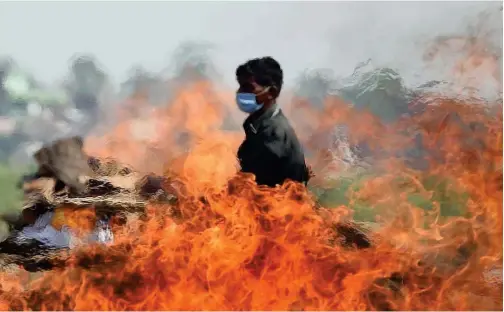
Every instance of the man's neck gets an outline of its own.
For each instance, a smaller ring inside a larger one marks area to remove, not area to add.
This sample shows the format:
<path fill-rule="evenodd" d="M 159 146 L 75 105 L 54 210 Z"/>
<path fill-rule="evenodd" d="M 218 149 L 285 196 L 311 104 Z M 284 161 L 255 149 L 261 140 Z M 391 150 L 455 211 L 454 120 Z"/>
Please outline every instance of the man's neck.
<path fill-rule="evenodd" d="M 253 133 L 256 133 L 263 121 L 270 118 L 278 113 L 279 109 L 277 104 L 273 103 L 264 109 L 248 116 L 243 125 L 245 130 L 252 130 Z"/>
<path fill-rule="evenodd" d="M 266 104 L 259 110 L 249 115 L 250 116 L 246 119 L 254 120 L 257 119 L 261 116 L 272 110 L 276 105 L 276 101 L 272 101 L 274 102 L 270 102 L 267 106 Z"/>

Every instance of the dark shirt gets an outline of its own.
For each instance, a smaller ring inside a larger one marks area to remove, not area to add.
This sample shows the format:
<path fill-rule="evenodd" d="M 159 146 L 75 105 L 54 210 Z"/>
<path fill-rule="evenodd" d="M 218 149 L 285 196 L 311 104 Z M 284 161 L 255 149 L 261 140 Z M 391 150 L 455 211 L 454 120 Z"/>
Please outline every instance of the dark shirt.
<path fill-rule="evenodd" d="M 247 118 L 243 125 L 245 131 L 246 137 L 244 141 L 238 149 L 238 156 L 240 163 L 242 172 L 254 173 L 258 185 L 265 185 L 273 187 L 277 184 L 282 184 L 288 179 L 306 184 L 309 178 L 309 174 L 305 161 L 303 150 L 293 129 L 284 115 L 275 103 L 259 116 L 252 115 Z"/>

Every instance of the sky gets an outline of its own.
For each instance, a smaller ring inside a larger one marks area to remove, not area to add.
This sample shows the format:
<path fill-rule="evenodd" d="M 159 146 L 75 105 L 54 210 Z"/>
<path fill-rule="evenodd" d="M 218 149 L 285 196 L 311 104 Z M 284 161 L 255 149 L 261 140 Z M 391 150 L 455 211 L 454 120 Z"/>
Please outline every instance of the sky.
<path fill-rule="evenodd" d="M 66 71 L 69 58 L 77 52 L 93 53 L 116 82 L 123 81 L 131 65 L 140 64 L 151 70 L 159 70 L 167 65 L 175 49 L 184 41 L 205 41 L 214 45 L 212 57 L 226 82 L 232 83 L 236 66 L 250 58 L 271 55 L 282 64 L 287 85 L 303 70 L 313 68 L 330 68 L 338 75 L 349 75 L 357 63 L 372 58 L 376 63 L 389 65 L 400 70 L 402 74 L 411 74 L 422 67 L 421 57 L 428 42 L 437 35 L 450 34 L 465 28 L 469 18 L 485 8 L 497 11 L 501 4 L 497 2 L 338 2 L 234 2 L 230 1 L 212 2 L 175 1 L 167 2 L 107 2 L 103 1 L 59 2 L 35 2 L 14 1 L 0 3 L 0 55 L 10 55 L 25 69 L 35 74 L 38 79 L 48 82 L 60 79 Z M 500 14 L 500 27 L 502 27 L 502 14 Z"/>

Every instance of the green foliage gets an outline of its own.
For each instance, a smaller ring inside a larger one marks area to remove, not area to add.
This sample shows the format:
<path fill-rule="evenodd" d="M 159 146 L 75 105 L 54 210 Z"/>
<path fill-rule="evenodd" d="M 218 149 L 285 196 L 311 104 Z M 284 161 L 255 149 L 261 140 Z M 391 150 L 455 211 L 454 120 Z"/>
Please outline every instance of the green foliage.
<path fill-rule="evenodd" d="M 422 181 L 424 192 L 419 191 L 405 190 L 409 203 L 426 211 L 432 210 L 435 202 L 440 205 L 440 217 L 461 216 L 467 216 L 466 203 L 470 196 L 457 188 L 444 177 L 430 176 Z M 328 208 L 334 208 L 342 205 L 346 206 L 354 211 L 354 217 L 355 221 L 374 222 L 381 208 L 376 206 L 376 204 L 360 198 L 350 198 L 351 194 L 358 191 L 362 188 L 364 181 L 373 177 L 371 174 L 361 174 L 353 177 L 345 177 L 337 179 L 333 181 L 333 187 L 325 188 L 312 188 L 312 191 L 315 195 L 319 204 Z M 425 194 L 432 191 L 432 198 L 428 198 Z"/>
<path fill-rule="evenodd" d="M 343 205 L 348 207 L 354 211 L 354 218 L 356 221 L 371 222 L 375 222 L 376 213 L 371 205 L 361 200 L 355 200 L 350 203 L 349 192 L 352 191 L 356 191 L 362 186 L 362 182 L 370 176 L 364 175 L 359 175 L 352 177 L 345 177 L 337 179 L 332 183 L 334 186 L 330 188 L 320 189 L 311 189 L 316 195 L 318 203 L 324 207 L 333 208 Z"/>
<path fill-rule="evenodd" d="M 433 191 L 433 196 L 429 203 L 436 202 L 440 204 L 440 215 L 443 217 L 467 215 L 466 205 L 469 198 L 469 195 L 458 189 L 449 181 L 440 177 L 434 176 L 430 176 L 423 181 L 424 188 L 429 191 Z M 422 208 L 431 210 L 432 206 L 430 206 L 425 204 L 426 200 L 424 197 L 417 205 Z"/>
<path fill-rule="evenodd" d="M 15 212 L 20 210 L 22 206 L 22 192 L 17 186 L 18 182 L 19 182 L 22 175 L 28 172 L 29 168 L 14 168 L 9 166 L 5 164 L 0 164 L 0 215 L 6 214 L 10 212 Z"/>

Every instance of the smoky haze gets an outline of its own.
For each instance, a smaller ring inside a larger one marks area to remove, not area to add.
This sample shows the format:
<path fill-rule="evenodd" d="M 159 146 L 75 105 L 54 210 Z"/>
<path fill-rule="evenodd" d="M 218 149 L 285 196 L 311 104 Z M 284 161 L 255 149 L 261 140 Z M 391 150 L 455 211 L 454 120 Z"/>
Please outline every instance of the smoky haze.
<path fill-rule="evenodd" d="M 499 8 L 499 2 L 269 2 L 78 2 L 1 2 L 0 7 L 0 41 L 2 45 L 1 54 L 8 54 L 39 79 L 48 82 L 58 80 L 66 73 L 69 57 L 78 52 L 92 53 L 101 61 L 109 75 L 118 83 L 125 79 L 132 64 L 141 64 L 150 70 L 158 70 L 168 66 L 171 55 L 180 43 L 186 41 L 207 41 L 215 46 L 213 60 L 227 83 L 232 83 L 235 66 L 249 58 L 264 55 L 271 55 L 278 59 L 284 68 L 287 82 L 292 82 L 298 73 L 307 68 L 328 67 L 343 75 L 350 74 L 357 63 L 370 58 L 377 62 L 399 68 L 404 76 L 411 75 L 413 70 L 421 67 L 421 57 L 427 41 L 437 35 L 456 32 L 465 27 L 467 20 L 477 12 L 490 8 Z"/>
<path fill-rule="evenodd" d="M 146 85 L 154 86 L 158 93 L 157 100 L 162 106 L 172 93 L 160 82 L 169 77 L 178 81 L 189 79 L 200 79 L 202 75 L 224 84 L 229 88 L 235 88 L 234 72 L 237 65 L 253 57 L 271 55 L 279 61 L 284 70 L 286 89 L 295 89 L 316 102 L 323 99 L 342 78 L 351 76 L 359 65 L 361 71 L 385 66 L 400 77 L 397 89 L 393 83 L 385 83 L 392 92 L 406 93 L 403 87 L 414 88 L 425 82 L 454 80 L 450 60 L 444 59 L 437 63 L 425 63 L 425 53 L 436 38 L 444 36 L 470 36 L 487 39 L 496 50 L 497 60 L 502 64 L 502 11 L 500 2 L 195 2 L 0 2 L 0 55 L 11 59 L 40 88 L 62 91 L 66 95 L 61 102 L 72 108 L 92 106 L 93 102 L 105 103 L 100 109 L 114 113 L 112 104 L 131 94 L 131 90 Z M 43 123 L 32 116 L 23 121 L 17 116 L 17 130 L 10 136 L 2 138 L 0 145 L 8 153 L 0 158 L 21 159 L 19 150 L 27 155 L 41 143 L 72 134 L 85 135 L 95 124 L 73 122 L 70 116 L 65 132 L 51 128 L 55 123 L 51 116 Z M 365 101 L 355 104 L 364 106 L 375 105 L 374 113 L 391 120 L 405 109 L 400 107 L 407 97 L 402 95 L 391 100 L 387 97 L 379 104 L 371 92 Z M 304 74 L 306 69 L 324 69 L 330 76 L 318 80 Z M 352 103 L 360 90 L 346 90 L 347 100 Z M 398 102 L 397 106 L 387 113 L 382 103 Z M 103 115 L 90 111 L 91 120 Z M 29 126 L 35 122 L 39 125 L 35 130 Z"/>

